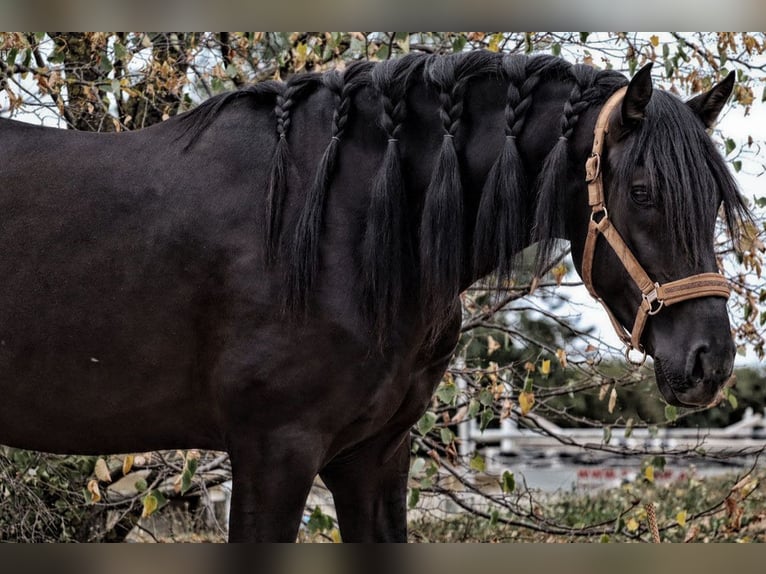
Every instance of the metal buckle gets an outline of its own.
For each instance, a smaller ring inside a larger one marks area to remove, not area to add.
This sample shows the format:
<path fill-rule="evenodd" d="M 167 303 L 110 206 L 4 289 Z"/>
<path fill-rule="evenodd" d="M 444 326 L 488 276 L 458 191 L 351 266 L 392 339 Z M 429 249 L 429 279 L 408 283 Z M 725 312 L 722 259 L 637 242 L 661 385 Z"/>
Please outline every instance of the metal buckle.
<path fill-rule="evenodd" d="M 646 294 L 642 293 L 642 297 L 649 307 L 647 313 L 651 316 L 655 315 L 663 308 L 664 304 L 664 300 L 658 298 L 657 290 L 660 288 L 659 284 L 655 282 L 654 285 L 654 289 L 650 293 Z"/>
<path fill-rule="evenodd" d="M 642 345 L 639 345 L 638 350 L 631 345 L 629 343 L 626 347 L 624 354 L 627 362 L 633 366 L 637 368 L 642 367 L 645 363 L 647 358 L 647 354 L 645 350 Z M 634 351 L 641 353 L 642 355 L 639 361 L 633 360 L 629 354 Z"/>

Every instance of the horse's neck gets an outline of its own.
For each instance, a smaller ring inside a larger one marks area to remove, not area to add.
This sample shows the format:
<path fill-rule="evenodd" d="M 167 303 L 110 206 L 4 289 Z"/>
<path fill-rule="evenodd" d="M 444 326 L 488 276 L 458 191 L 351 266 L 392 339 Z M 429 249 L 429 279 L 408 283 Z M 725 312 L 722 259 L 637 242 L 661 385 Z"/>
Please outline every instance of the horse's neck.
<path fill-rule="evenodd" d="M 482 194 L 488 192 L 487 181 L 490 166 L 497 160 L 507 135 L 504 121 L 505 103 L 502 97 L 488 105 L 486 96 L 470 99 L 465 113 L 468 120 L 466 124 L 472 126 L 490 126 L 483 135 L 473 134 L 465 140 L 469 143 L 463 154 L 467 183 L 464 188 L 466 241 L 463 248 L 469 259 L 464 267 L 464 276 L 461 281 L 461 288 L 465 288 L 485 276 L 497 270 L 497 263 L 476 269 L 472 262 L 476 221 Z M 523 249 L 532 244 L 534 217 L 538 202 L 537 185 L 546 157 L 561 136 L 561 116 L 564 103 L 571 89 L 569 85 L 556 82 L 549 82 L 540 86 L 535 93 L 534 103 L 523 120 L 523 128 L 515 139 L 523 170 L 524 213 L 522 230 L 513 230 L 524 238 L 519 247 Z M 573 158 L 582 154 L 573 143 L 570 152 Z M 483 86 L 477 85 L 475 91 L 480 92 Z M 491 121 L 487 121 L 487 115 L 491 116 Z"/>

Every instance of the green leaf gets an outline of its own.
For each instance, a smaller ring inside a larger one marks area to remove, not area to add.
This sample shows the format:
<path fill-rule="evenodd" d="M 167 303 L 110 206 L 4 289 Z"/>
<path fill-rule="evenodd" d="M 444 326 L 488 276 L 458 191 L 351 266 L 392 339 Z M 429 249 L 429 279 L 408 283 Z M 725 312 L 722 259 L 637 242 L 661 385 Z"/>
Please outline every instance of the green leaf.
<path fill-rule="evenodd" d="M 677 418 L 678 414 L 676 406 L 671 405 L 666 405 L 664 411 L 665 417 L 668 422 L 674 422 Z"/>
<path fill-rule="evenodd" d="M 147 482 L 144 478 L 140 478 L 135 481 L 134 486 L 137 492 L 143 492 L 147 490 L 148 486 Z"/>
<path fill-rule="evenodd" d="M 480 454 L 476 453 L 471 459 L 469 465 L 471 469 L 480 472 L 484 472 L 486 468 L 486 462 L 484 458 Z"/>
<path fill-rule="evenodd" d="M 554 56 L 560 56 L 561 52 L 561 46 L 558 42 L 553 44 L 551 49 Z"/>
<path fill-rule="evenodd" d="M 410 491 L 410 495 L 408 501 L 408 505 L 409 509 L 414 508 L 418 503 L 420 499 L 420 489 L 416 488 L 412 488 Z"/>
<path fill-rule="evenodd" d="M 15 63 L 16 58 L 18 54 L 18 50 L 17 48 L 13 48 L 11 49 L 10 49 L 6 58 L 6 61 L 8 65 L 14 65 Z"/>
<path fill-rule="evenodd" d="M 422 457 L 417 457 L 413 462 L 410 469 L 410 476 L 415 476 L 421 473 L 425 467 L 425 461 Z"/>
<path fill-rule="evenodd" d="M 309 518 L 307 523 L 307 527 L 310 533 L 324 532 L 332 529 L 334 525 L 333 518 L 323 513 L 320 507 L 316 506 Z"/>
<path fill-rule="evenodd" d="M 457 386 L 454 382 L 450 381 L 441 384 L 437 390 L 436 395 L 439 400 L 446 405 L 453 405 L 458 392 Z"/>
<path fill-rule="evenodd" d="M 605 427 L 603 431 L 603 443 L 608 445 L 611 440 L 612 436 L 612 432 L 611 427 Z"/>
<path fill-rule="evenodd" d="M 581 43 L 585 43 L 586 42 L 588 37 L 590 34 L 590 32 L 580 32 L 580 41 Z"/>
<path fill-rule="evenodd" d="M 151 490 L 142 499 L 143 506 L 142 517 L 145 518 L 150 516 L 167 504 L 167 499 L 159 490 Z"/>
<path fill-rule="evenodd" d="M 675 67 L 672 61 L 673 60 L 668 59 L 666 60 L 665 61 L 665 69 L 666 77 L 668 78 L 672 78 Z"/>
<path fill-rule="evenodd" d="M 632 434 L 633 430 L 633 425 L 634 423 L 633 418 L 629 418 L 626 423 L 626 425 L 624 433 L 624 438 L 630 438 Z"/>
<path fill-rule="evenodd" d="M 480 430 L 483 431 L 487 428 L 490 423 L 494 418 L 494 413 L 491 409 L 487 408 L 482 411 L 480 422 Z"/>
<path fill-rule="evenodd" d="M 115 42 L 113 47 L 114 51 L 114 56 L 115 60 L 120 61 L 124 60 L 128 54 L 128 52 L 123 44 L 119 42 Z"/>
<path fill-rule="evenodd" d="M 732 409 L 737 409 L 738 405 L 738 401 L 735 395 L 731 390 L 732 389 L 726 389 L 726 398 L 730 405 Z"/>
<path fill-rule="evenodd" d="M 427 435 L 434 427 L 437 419 L 436 415 L 432 412 L 428 411 L 421 418 L 417 424 L 417 428 L 419 433 L 423 436 Z"/>
<path fill-rule="evenodd" d="M 479 401 L 482 405 L 486 406 L 490 406 L 494 402 L 494 398 L 492 393 L 486 387 L 480 391 L 479 396 Z"/>
<path fill-rule="evenodd" d="M 503 472 L 502 479 L 502 489 L 504 493 L 511 493 L 515 491 L 516 485 L 515 478 L 513 472 L 507 470 Z"/>
<path fill-rule="evenodd" d="M 732 165 L 736 172 L 738 172 L 740 171 L 742 167 L 742 162 L 739 160 L 737 160 L 732 162 Z"/>
<path fill-rule="evenodd" d="M 467 43 L 467 39 L 462 33 L 453 41 L 452 46 L 453 52 L 458 53 L 462 51 L 465 47 Z"/>
<path fill-rule="evenodd" d="M 480 402 L 472 398 L 469 403 L 468 412 L 467 416 L 470 418 L 474 418 L 478 415 L 481 404 Z"/>
<path fill-rule="evenodd" d="M 447 445 L 451 444 L 454 440 L 455 436 L 451 430 L 447 428 L 442 428 L 440 432 L 440 438 L 443 444 Z"/>
<path fill-rule="evenodd" d="M 490 518 L 489 525 L 494 527 L 497 523 L 499 518 L 499 513 L 497 509 L 494 509 L 490 514 Z"/>
<path fill-rule="evenodd" d="M 736 144 L 733 139 L 729 138 L 728 137 L 725 141 L 725 155 L 729 154 L 736 148 Z"/>

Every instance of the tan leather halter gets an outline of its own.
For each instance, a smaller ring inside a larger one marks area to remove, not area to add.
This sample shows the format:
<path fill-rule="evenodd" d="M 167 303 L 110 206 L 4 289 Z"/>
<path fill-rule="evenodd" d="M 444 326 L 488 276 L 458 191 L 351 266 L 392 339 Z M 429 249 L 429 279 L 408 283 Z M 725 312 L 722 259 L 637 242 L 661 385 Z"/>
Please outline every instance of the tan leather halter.
<path fill-rule="evenodd" d="M 603 305 L 618 336 L 626 346 L 626 357 L 629 362 L 640 365 L 646 360 L 646 353 L 640 341 L 648 317 L 657 314 L 662 308 L 693 298 L 713 296 L 728 298 L 730 294 L 729 282 L 719 273 L 701 273 L 660 285 L 652 280 L 637 260 L 609 219 L 605 203 L 603 183 L 600 163 L 605 137 L 608 132 L 609 118 L 616 107 L 620 105 L 627 90 L 625 86 L 610 97 L 601 110 L 595 126 L 592 152 L 586 163 L 586 181 L 588 185 L 589 204 L 592 210 L 582 259 L 582 275 L 583 281 L 590 294 Z M 641 292 L 642 296 L 631 333 L 622 326 L 608 306 L 596 293 L 592 279 L 592 270 L 596 244 L 599 233 L 604 236 Z M 644 354 L 640 361 L 633 361 L 628 354 L 634 349 Z"/>

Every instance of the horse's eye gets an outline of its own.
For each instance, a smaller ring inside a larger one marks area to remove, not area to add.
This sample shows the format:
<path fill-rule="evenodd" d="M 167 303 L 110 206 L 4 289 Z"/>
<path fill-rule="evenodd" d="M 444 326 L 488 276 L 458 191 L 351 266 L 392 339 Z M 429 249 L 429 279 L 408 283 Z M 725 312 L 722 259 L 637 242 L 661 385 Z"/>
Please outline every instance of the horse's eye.
<path fill-rule="evenodd" d="M 645 186 L 633 186 L 631 189 L 631 200 L 638 205 L 646 206 L 647 205 L 651 205 L 652 201 L 647 189 Z"/>

